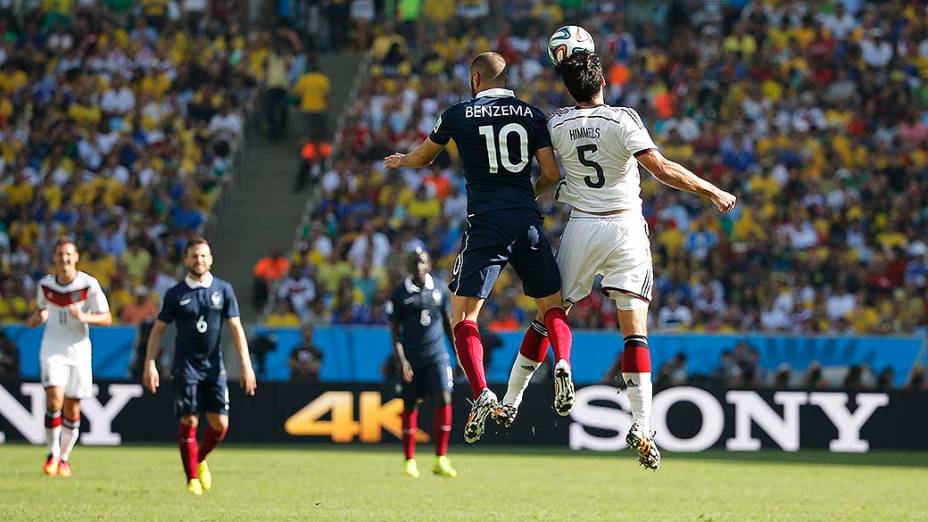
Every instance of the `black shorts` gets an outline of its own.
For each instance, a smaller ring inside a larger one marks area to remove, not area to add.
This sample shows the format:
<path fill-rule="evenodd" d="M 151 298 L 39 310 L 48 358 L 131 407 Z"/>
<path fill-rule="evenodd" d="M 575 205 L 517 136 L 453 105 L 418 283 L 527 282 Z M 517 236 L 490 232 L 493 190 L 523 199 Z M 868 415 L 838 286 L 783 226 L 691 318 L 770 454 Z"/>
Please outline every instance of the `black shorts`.
<path fill-rule="evenodd" d="M 525 295 L 536 298 L 547 297 L 561 290 L 560 273 L 539 213 L 532 209 L 511 209 L 488 212 L 469 218 L 460 253 L 455 262 L 449 289 L 457 296 L 487 298 L 503 268 L 510 262 L 522 281 Z"/>
<path fill-rule="evenodd" d="M 201 379 L 195 379 L 175 374 L 174 383 L 174 410 L 177 417 L 192 415 L 197 415 L 203 412 L 229 415 L 229 397 L 227 380 L 224 374 L 219 376 Z"/>
<path fill-rule="evenodd" d="M 410 383 L 402 382 L 402 397 L 405 403 L 409 405 L 413 404 L 420 399 L 426 399 L 443 392 L 451 392 L 453 388 L 453 370 L 448 360 L 442 360 L 426 364 L 420 367 L 413 367 L 413 378 Z"/>

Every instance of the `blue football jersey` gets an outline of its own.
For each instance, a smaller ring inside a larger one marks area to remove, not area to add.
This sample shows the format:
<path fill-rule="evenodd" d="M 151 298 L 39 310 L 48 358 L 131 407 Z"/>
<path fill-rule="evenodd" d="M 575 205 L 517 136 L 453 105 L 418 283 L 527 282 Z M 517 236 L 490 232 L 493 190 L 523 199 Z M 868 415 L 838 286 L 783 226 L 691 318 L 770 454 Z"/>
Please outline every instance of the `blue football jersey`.
<path fill-rule="evenodd" d="M 166 292 L 158 319 L 166 323 L 176 323 L 177 332 L 173 365 L 174 374 L 181 373 L 186 378 L 200 378 L 216 376 L 224 372 L 221 344 L 221 334 L 224 321 L 229 318 L 239 316 L 239 306 L 231 284 L 214 276 L 201 283 L 196 282 L 188 277 Z"/>
<path fill-rule="evenodd" d="M 428 363 L 441 360 L 448 360 L 448 354 L 444 342 L 444 314 L 448 311 L 449 299 L 445 291 L 435 286 L 433 279 L 429 275 L 423 288 L 417 287 L 409 277 L 396 288 L 391 299 L 387 304 L 387 310 L 392 320 L 399 324 L 399 340 L 403 345 L 406 357 L 413 367 L 420 367 Z"/>
<path fill-rule="evenodd" d="M 442 113 L 429 137 L 433 142 L 443 145 L 454 139 L 464 170 L 468 200 L 468 215 L 474 215 L 491 211 L 518 208 L 537 209 L 531 175 L 533 154 L 539 149 L 552 146 L 544 112 L 539 109 L 516 98 L 510 89 L 489 89 L 478 93 L 476 98 L 456 104 Z"/>

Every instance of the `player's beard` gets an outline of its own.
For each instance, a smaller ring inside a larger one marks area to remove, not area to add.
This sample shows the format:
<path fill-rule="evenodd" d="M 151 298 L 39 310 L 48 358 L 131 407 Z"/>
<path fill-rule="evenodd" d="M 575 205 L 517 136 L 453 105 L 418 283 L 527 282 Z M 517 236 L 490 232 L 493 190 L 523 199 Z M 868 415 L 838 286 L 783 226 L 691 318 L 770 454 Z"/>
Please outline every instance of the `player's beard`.
<path fill-rule="evenodd" d="M 190 271 L 196 278 L 200 278 L 204 276 L 204 275 L 210 271 L 210 267 L 206 265 L 200 265 L 196 264 L 191 266 Z"/>

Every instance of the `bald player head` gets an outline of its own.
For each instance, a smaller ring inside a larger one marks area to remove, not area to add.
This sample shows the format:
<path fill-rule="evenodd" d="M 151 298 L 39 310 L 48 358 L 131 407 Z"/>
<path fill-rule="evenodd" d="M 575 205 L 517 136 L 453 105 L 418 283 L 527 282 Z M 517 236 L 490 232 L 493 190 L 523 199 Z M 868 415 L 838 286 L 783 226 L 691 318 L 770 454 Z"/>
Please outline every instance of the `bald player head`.
<path fill-rule="evenodd" d="M 507 64 L 504 58 L 501 54 L 494 52 L 485 52 L 474 58 L 470 66 L 470 78 L 473 96 L 482 91 L 493 88 L 506 88 L 508 77 Z"/>

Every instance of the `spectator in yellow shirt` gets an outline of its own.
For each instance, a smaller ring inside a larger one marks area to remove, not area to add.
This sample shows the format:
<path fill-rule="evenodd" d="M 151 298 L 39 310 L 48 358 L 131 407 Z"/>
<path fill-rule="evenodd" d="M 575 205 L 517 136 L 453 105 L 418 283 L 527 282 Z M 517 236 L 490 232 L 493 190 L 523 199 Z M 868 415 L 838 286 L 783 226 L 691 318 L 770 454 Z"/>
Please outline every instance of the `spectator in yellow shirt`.
<path fill-rule="evenodd" d="M 288 299 L 281 299 L 276 302 L 274 310 L 267 316 L 266 325 L 270 327 L 294 327 L 299 326 L 300 322 L 299 318 L 294 312 Z"/>
<path fill-rule="evenodd" d="M 301 77 L 294 88 L 295 93 L 300 99 L 300 104 L 306 130 L 307 138 L 312 141 L 323 141 L 327 134 L 326 123 L 328 107 L 328 98 L 330 87 L 330 80 L 313 62 L 308 61 L 306 71 Z"/>

